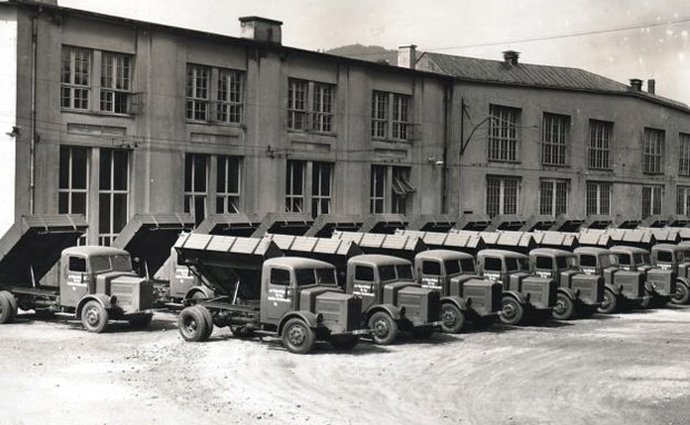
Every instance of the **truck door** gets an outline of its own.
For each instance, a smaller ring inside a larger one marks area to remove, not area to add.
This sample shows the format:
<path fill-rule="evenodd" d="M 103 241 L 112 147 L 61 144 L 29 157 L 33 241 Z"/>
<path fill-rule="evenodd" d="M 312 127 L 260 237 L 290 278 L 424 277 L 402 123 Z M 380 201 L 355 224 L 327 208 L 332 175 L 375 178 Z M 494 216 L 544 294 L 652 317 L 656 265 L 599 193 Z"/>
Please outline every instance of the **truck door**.
<path fill-rule="evenodd" d="M 357 265 L 355 268 L 355 274 L 353 282 L 353 294 L 362 297 L 362 309 L 365 310 L 369 308 L 372 304 L 378 303 L 377 296 L 377 289 L 375 281 L 374 268 L 369 266 Z"/>
<path fill-rule="evenodd" d="M 277 322 L 282 318 L 284 314 L 291 310 L 295 294 L 294 285 L 291 285 L 291 273 L 289 269 L 277 268 L 271 268 L 267 291 L 267 301 L 265 305 L 268 320 Z"/>
<path fill-rule="evenodd" d="M 71 255 L 67 257 L 62 266 L 63 270 L 61 274 L 60 285 L 60 295 L 61 305 L 67 307 L 76 307 L 80 299 L 85 295 L 89 293 L 89 286 L 90 282 L 89 275 L 87 271 L 87 261 L 86 257 Z"/>
<path fill-rule="evenodd" d="M 441 267 L 441 263 L 437 261 L 424 260 L 422 263 L 421 278 L 421 285 L 425 287 L 439 291 L 443 291 L 443 279 Z"/>

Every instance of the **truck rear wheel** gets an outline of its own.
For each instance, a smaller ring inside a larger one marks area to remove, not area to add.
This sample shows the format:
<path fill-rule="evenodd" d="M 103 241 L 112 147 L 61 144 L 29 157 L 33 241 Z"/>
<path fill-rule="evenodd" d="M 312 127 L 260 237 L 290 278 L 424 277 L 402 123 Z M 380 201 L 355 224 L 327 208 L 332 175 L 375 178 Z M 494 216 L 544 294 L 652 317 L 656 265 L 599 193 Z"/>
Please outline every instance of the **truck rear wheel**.
<path fill-rule="evenodd" d="M 202 311 L 195 306 L 183 309 L 178 318 L 178 329 L 184 340 L 191 342 L 197 342 L 204 341 L 207 337 L 208 329 L 208 325 Z"/>
<path fill-rule="evenodd" d="M 562 320 L 572 319 L 575 307 L 573 301 L 567 294 L 563 293 L 558 293 L 556 301 L 552 314 L 555 319 Z"/>
<path fill-rule="evenodd" d="M 87 331 L 95 333 L 101 333 L 106 329 L 109 319 L 109 315 L 106 309 L 96 300 L 91 300 L 85 304 L 81 312 L 81 318 L 83 326 Z"/>
<path fill-rule="evenodd" d="M 690 291 L 688 287 L 685 283 L 681 281 L 677 281 L 676 290 L 671 299 L 671 303 L 679 305 L 683 305 L 687 304 L 690 299 Z"/>
<path fill-rule="evenodd" d="M 455 304 L 448 302 L 442 305 L 441 317 L 442 321 L 442 331 L 446 333 L 459 333 L 462 329 L 464 325 L 465 319 L 465 315 Z"/>
<path fill-rule="evenodd" d="M 356 346 L 359 341 L 359 337 L 355 335 L 351 335 L 349 336 L 340 336 L 332 337 L 330 342 L 334 349 L 341 351 L 350 351 Z"/>
<path fill-rule="evenodd" d="M 381 345 L 388 345 L 392 343 L 397 336 L 398 330 L 398 326 L 395 320 L 390 315 L 382 311 L 380 311 L 373 314 L 368 321 L 368 326 L 373 332 L 372 336 L 375 343 Z"/>
<path fill-rule="evenodd" d="M 283 329 L 282 336 L 282 342 L 286 349 L 292 353 L 299 354 L 305 354 L 312 350 L 315 343 L 315 336 L 314 331 L 301 319 L 297 318 L 293 318 L 288 320 Z"/>
<path fill-rule="evenodd" d="M 516 325 L 520 324 L 523 320 L 524 316 L 524 309 L 523 305 L 514 298 L 509 296 L 507 296 L 502 298 L 502 314 L 500 315 L 500 319 L 502 323 L 510 325 Z"/>
<path fill-rule="evenodd" d="M 0 291 L 0 324 L 8 323 L 12 322 L 17 313 L 17 303 L 15 298 L 10 292 L 6 291 Z"/>
<path fill-rule="evenodd" d="M 609 288 L 605 288 L 604 293 L 604 298 L 603 303 L 598 309 L 599 313 L 607 314 L 611 314 L 617 311 L 618 307 L 618 298 L 616 294 Z"/>
<path fill-rule="evenodd" d="M 213 317 L 210 311 L 206 307 L 199 305 L 195 306 L 201 313 L 205 320 L 207 325 L 206 332 L 204 339 L 205 340 L 209 339 L 213 331 L 214 327 Z"/>

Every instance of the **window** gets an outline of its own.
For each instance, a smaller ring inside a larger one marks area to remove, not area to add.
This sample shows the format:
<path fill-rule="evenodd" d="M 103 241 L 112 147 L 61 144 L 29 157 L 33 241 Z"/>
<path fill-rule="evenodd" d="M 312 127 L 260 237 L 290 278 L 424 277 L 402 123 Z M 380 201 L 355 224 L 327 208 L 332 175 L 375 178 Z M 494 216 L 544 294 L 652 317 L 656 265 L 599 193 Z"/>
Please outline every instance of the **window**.
<path fill-rule="evenodd" d="M 657 261 L 660 262 L 673 262 L 673 253 L 669 251 L 663 251 L 659 250 L 657 254 Z"/>
<path fill-rule="evenodd" d="M 203 221 L 206 216 L 207 182 L 208 155 L 188 154 L 185 157 L 184 205 L 184 212 L 192 214 L 197 225 Z"/>
<path fill-rule="evenodd" d="M 370 194 L 370 213 L 379 214 L 384 212 L 385 203 L 386 167 L 379 165 L 372 165 L 371 171 Z"/>
<path fill-rule="evenodd" d="M 588 164 L 590 169 L 610 169 L 610 149 L 613 126 L 613 123 L 604 121 L 590 120 L 590 141 L 588 153 Z"/>
<path fill-rule="evenodd" d="M 537 256 L 536 259 L 536 268 L 539 269 L 544 269 L 551 270 L 553 267 L 553 260 L 551 257 L 541 256 Z"/>
<path fill-rule="evenodd" d="M 128 220 L 128 150 L 100 149 L 99 188 L 99 234 L 98 241 L 99 245 L 108 246 L 125 226 Z"/>
<path fill-rule="evenodd" d="M 304 206 L 304 185 L 305 163 L 304 161 L 288 161 L 287 164 L 286 189 L 286 212 L 303 212 Z"/>
<path fill-rule="evenodd" d="M 365 266 L 356 266 L 355 271 L 355 280 L 370 282 L 374 282 L 374 272 L 373 268 Z"/>
<path fill-rule="evenodd" d="M 271 269 L 270 280 L 271 284 L 276 285 L 285 286 L 289 286 L 290 282 L 290 273 L 288 270 L 273 268 L 275 269 Z M 312 274 L 313 276 L 313 269 Z"/>
<path fill-rule="evenodd" d="M 86 260 L 85 258 L 75 257 L 71 257 L 70 255 L 68 262 L 68 269 L 69 271 L 78 272 L 86 272 Z"/>
<path fill-rule="evenodd" d="M 208 120 L 209 102 L 210 97 L 209 92 L 210 68 L 196 65 L 188 65 L 187 69 L 186 96 L 186 119 L 191 120 L 204 121 Z"/>
<path fill-rule="evenodd" d="M 72 47 L 63 46 L 62 50 L 61 105 L 63 108 L 83 110 L 88 110 L 89 108 L 91 61 L 92 54 L 90 50 L 83 49 Z"/>
<path fill-rule="evenodd" d="M 128 101 L 130 93 L 131 69 L 131 56 L 115 53 L 103 52 L 101 63 L 101 77 L 100 110 L 120 114 L 128 114 Z"/>
<path fill-rule="evenodd" d="M 688 216 L 690 213 L 690 187 L 686 186 L 677 186 L 677 214 L 682 215 Z"/>
<path fill-rule="evenodd" d="M 239 213 L 240 209 L 241 162 L 241 158 L 236 156 L 218 156 L 217 161 L 216 199 L 216 213 Z"/>
<path fill-rule="evenodd" d="M 690 134 L 680 133 L 679 138 L 680 145 L 679 148 L 679 175 L 690 176 Z"/>
<path fill-rule="evenodd" d="M 459 260 L 445 260 L 444 263 L 446 273 L 449 275 L 460 273 L 461 269 Z"/>
<path fill-rule="evenodd" d="M 306 131 L 313 130 L 319 132 L 329 133 L 333 131 L 334 101 L 334 85 L 295 79 L 290 79 L 288 90 L 288 128 L 292 130 Z"/>
<path fill-rule="evenodd" d="M 406 214 L 408 201 L 416 190 L 409 181 L 410 171 L 411 171 L 409 167 L 393 167 L 392 170 L 392 213 L 399 214 Z"/>
<path fill-rule="evenodd" d="M 500 259 L 491 257 L 486 257 L 485 259 L 484 266 L 484 270 L 487 271 L 502 271 L 502 263 Z"/>
<path fill-rule="evenodd" d="M 567 208 L 568 180 L 552 179 L 542 179 L 540 182 L 540 214 L 545 215 L 557 216 L 567 213 Z"/>
<path fill-rule="evenodd" d="M 498 215 L 517 214 L 518 208 L 519 186 L 519 179 L 510 177 L 499 177 L 487 176 L 487 189 L 486 208 L 487 214 L 491 217 Z"/>
<path fill-rule="evenodd" d="M 322 162 L 314 162 L 312 165 L 312 186 L 311 190 L 312 196 L 311 202 L 312 206 L 312 216 L 316 217 L 321 214 L 328 214 L 331 210 L 331 196 L 332 174 L 333 164 Z"/>
<path fill-rule="evenodd" d="M 664 145 L 664 131 L 655 129 L 645 128 L 644 133 L 644 172 L 650 174 L 659 174 L 663 173 L 664 161 L 663 163 Z"/>
<path fill-rule="evenodd" d="M 660 215 L 662 210 L 663 186 L 642 186 L 642 220 L 653 215 Z"/>
<path fill-rule="evenodd" d="M 88 176 L 89 172 L 88 161 L 88 157 L 89 149 L 80 147 L 60 146 L 60 153 L 59 192 L 58 212 L 61 214 L 80 214 L 87 215 Z"/>
<path fill-rule="evenodd" d="M 411 135 L 410 131 L 412 125 L 409 112 L 411 96 L 402 94 L 379 91 L 374 91 L 372 95 L 372 111 L 371 134 L 372 138 L 380 139 L 409 140 Z M 392 108 L 388 107 L 392 104 Z"/>
<path fill-rule="evenodd" d="M 611 193 L 611 184 L 598 182 L 586 182 L 586 215 L 610 215 Z"/>
<path fill-rule="evenodd" d="M 517 129 L 518 125 L 519 109 L 496 105 L 490 105 L 490 109 L 488 151 L 488 159 L 495 161 L 507 161 L 516 162 L 518 159 L 518 133 Z"/>
<path fill-rule="evenodd" d="M 239 71 L 223 69 L 218 70 L 217 93 L 216 121 L 223 122 L 238 124 L 242 122 L 243 94 L 243 73 Z"/>
<path fill-rule="evenodd" d="M 597 265 L 597 260 L 595 255 L 585 254 L 584 254 L 580 256 L 580 264 L 581 266 L 590 267 L 596 267 Z"/>
<path fill-rule="evenodd" d="M 424 261 L 422 264 L 422 273 L 426 275 L 432 275 L 437 276 L 441 275 L 441 267 L 440 263 L 433 261 Z"/>
<path fill-rule="evenodd" d="M 551 165 L 562 166 L 567 164 L 567 146 L 569 137 L 570 117 L 568 116 L 544 113 L 542 127 L 542 163 L 545 165 Z"/>

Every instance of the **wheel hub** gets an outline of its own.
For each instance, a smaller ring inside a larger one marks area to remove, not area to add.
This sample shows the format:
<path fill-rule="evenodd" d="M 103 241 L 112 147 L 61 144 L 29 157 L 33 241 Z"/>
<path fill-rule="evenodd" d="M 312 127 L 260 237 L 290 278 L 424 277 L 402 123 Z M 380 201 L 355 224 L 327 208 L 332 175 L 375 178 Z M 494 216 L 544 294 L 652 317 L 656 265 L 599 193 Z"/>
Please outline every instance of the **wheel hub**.
<path fill-rule="evenodd" d="M 186 331 L 191 334 L 195 332 L 197 328 L 197 324 L 195 320 L 192 318 L 187 318 L 184 323 Z"/>
<path fill-rule="evenodd" d="M 566 307 L 565 303 L 561 300 L 557 300 L 557 302 L 554 308 L 555 312 L 558 314 L 562 314 L 565 312 L 566 308 Z"/>
<path fill-rule="evenodd" d="M 302 329 L 298 326 L 294 326 L 288 331 L 288 335 L 290 343 L 293 345 L 298 346 L 303 344 L 305 339 L 305 335 Z"/>
<path fill-rule="evenodd" d="M 374 323 L 374 333 L 379 337 L 384 337 L 388 334 L 389 330 L 387 323 L 383 320 L 379 320 Z"/>
<path fill-rule="evenodd" d="M 513 305 L 509 304 L 507 304 L 503 306 L 503 315 L 508 318 L 512 318 L 515 316 L 516 312 L 516 310 Z"/>
<path fill-rule="evenodd" d="M 454 313 L 453 311 L 448 310 L 444 312 L 443 317 L 443 321 L 446 326 L 453 326 L 457 321 L 457 317 Z"/>
<path fill-rule="evenodd" d="M 91 326 L 95 326 L 98 324 L 99 320 L 99 315 L 95 308 L 89 308 L 86 313 L 86 319 L 87 323 Z"/>

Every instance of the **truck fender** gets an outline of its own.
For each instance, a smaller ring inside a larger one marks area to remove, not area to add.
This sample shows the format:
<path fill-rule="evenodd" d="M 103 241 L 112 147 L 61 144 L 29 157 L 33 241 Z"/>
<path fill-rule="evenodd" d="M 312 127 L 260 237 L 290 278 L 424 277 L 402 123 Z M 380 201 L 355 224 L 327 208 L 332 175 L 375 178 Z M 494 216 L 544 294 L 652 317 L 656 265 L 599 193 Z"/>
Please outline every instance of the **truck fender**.
<path fill-rule="evenodd" d="M 572 289 L 573 288 L 558 288 L 558 293 L 562 293 L 569 297 L 572 301 L 574 301 L 578 298 L 577 291 Z"/>
<path fill-rule="evenodd" d="M 79 302 L 75 311 L 77 319 L 81 318 L 81 313 L 84 306 L 87 302 L 94 300 L 100 303 L 106 310 L 110 310 L 112 308 L 112 304 L 111 299 L 113 297 L 103 294 L 88 294 L 81 298 Z"/>
<path fill-rule="evenodd" d="M 312 312 L 308 311 L 301 310 L 299 311 L 294 311 L 286 313 L 281 319 L 278 329 L 278 336 L 282 335 L 283 328 L 287 321 L 293 318 L 298 318 L 302 320 L 311 328 L 317 328 L 319 321 L 317 315 Z"/>
<path fill-rule="evenodd" d="M 527 299 L 526 296 L 519 292 L 515 291 L 503 291 L 502 296 L 502 298 L 507 296 L 513 298 L 518 302 L 523 305 L 529 304 Z"/>
<path fill-rule="evenodd" d="M 371 307 L 367 310 L 364 318 L 365 322 L 368 321 L 371 316 L 376 312 L 383 311 L 389 315 L 395 320 L 397 321 L 402 318 L 401 309 L 395 305 L 389 304 L 379 304 Z"/>
<path fill-rule="evenodd" d="M 461 297 L 455 296 L 447 296 L 440 299 L 440 304 L 443 305 L 447 303 L 449 303 L 453 304 L 459 309 L 464 312 L 468 310 L 467 309 L 468 304 L 471 304 L 471 299 L 467 304 Z"/>
<path fill-rule="evenodd" d="M 605 288 L 607 288 L 611 290 L 617 296 L 621 294 L 621 292 L 618 288 L 611 284 L 607 283 L 606 285 L 605 283 Z"/>
<path fill-rule="evenodd" d="M 687 278 L 681 277 L 677 277 L 676 280 L 676 282 L 680 282 L 684 284 L 686 287 L 690 288 L 690 282 Z"/>
<path fill-rule="evenodd" d="M 192 298 L 195 293 L 201 293 L 206 299 L 215 297 L 215 294 L 212 289 L 209 288 L 205 286 L 199 285 L 198 285 L 189 289 L 185 294 L 184 298 L 185 300 L 190 299 Z"/>

